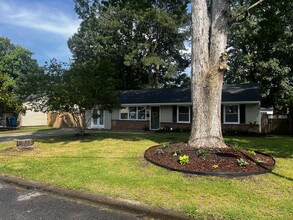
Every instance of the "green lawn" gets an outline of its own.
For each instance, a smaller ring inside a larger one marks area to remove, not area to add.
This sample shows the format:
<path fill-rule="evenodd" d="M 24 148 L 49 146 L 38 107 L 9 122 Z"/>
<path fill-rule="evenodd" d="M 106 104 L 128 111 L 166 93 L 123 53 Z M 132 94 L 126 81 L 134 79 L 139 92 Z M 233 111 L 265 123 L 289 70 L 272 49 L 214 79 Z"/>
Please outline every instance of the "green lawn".
<path fill-rule="evenodd" d="M 22 127 L 18 129 L 8 130 L 0 130 L 0 134 L 11 133 L 15 133 L 30 132 L 45 130 L 57 129 L 52 127 L 46 126 L 28 126 L 26 127 Z"/>
<path fill-rule="evenodd" d="M 20 152 L 0 153 L 0 173 L 4 173 L 71 189 L 79 189 L 110 196 L 139 201 L 151 205 L 169 208 L 185 213 L 190 216 L 205 219 L 293 219 L 293 137 L 282 137 L 278 136 L 268 137 L 227 137 L 226 140 L 244 147 L 269 153 L 275 157 L 277 163 L 273 173 L 256 176 L 237 178 L 209 177 L 190 175 L 169 171 L 146 162 L 143 156 L 145 150 L 150 147 L 159 143 L 170 141 L 172 142 L 187 141 L 189 135 L 172 133 L 166 134 L 144 134 L 140 135 L 105 133 L 97 133 L 80 140 L 72 136 L 46 139 L 36 141 L 36 150 L 28 152 Z M 14 143 L 0 144 L 0 149 L 11 147 Z"/>

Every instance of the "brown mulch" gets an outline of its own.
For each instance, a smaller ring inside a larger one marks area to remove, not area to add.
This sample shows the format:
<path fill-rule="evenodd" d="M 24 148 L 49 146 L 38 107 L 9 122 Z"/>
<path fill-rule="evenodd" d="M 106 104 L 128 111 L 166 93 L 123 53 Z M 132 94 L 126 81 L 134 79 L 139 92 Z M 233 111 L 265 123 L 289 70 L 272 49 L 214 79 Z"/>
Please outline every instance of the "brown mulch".
<path fill-rule="evenodd" d="M 160 146 L 154 146 L 145 151 L 145 158 L 149 161 L 160 166 L 162 166 L 168 169 L 191 173 L 207 175 L 228 175 L 243 176 L 253 174 L 257 174 L 269 172 L 275 167 L 275 160 L 269 155 L 254 151 L 252 152 L 248 150 L 242 150 L 238 151 L 230 147 L 223 149 L 195 149 L 190 147 L 184 143 L 176 143 L 167 148 L 164 148 Z M 179 157 L 185 155 L 189 155 L 189 163 L 183 165 L 179 163 Z M 241 158 L 249 164 L 241 167 L 237 160 L 242 159 Z M 177 151 L 178 155 L 176 157 L 173 153 Z"/>

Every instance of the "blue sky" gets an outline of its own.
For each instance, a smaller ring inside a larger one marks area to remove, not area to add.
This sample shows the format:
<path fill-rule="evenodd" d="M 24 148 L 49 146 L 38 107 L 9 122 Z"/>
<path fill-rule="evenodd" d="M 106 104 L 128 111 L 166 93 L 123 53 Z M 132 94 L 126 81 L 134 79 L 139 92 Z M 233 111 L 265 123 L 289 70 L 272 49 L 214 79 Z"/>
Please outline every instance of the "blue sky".
<path fill-rule="evenodd" d="M 29 50 L 34 53 L 33 58 L 38 61 L 39 65 L 43 66 L 45 62 L 55 57 L 59 61 L 68 62 L 71 57 L 71 54 L 67 46 L 67 40 L 77 31 L 80 22 L 74 10 L 74 5 L 73 0 L 0 0 L 0 36 L 9 38 L 13 44 L 17 44 Z"/>

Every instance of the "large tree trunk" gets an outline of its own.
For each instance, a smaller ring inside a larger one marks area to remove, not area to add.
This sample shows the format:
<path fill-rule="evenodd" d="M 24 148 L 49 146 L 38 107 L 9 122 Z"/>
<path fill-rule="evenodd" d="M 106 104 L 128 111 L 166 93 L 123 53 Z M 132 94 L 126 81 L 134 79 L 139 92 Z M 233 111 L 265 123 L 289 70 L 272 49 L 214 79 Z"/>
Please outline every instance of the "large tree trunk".
<path fill-rule="evenodd" d="M 226 49 L 228 26 L 228 17 L 227 19 L 229 5 L 227 0 L 193 0 L 192 11 L 192 25 L 193 29 L 192 50 L 192 94 L 193 116 L 191 135 L 189 141 L 189 145 L 192 147 L 197 147 L 222 148 L 226 146 L 223 140 L 221 128 L 221 99 L 223 79 L 223 75 L 227 68 L 226 60 L 227 54 L 225 53 Z"/>

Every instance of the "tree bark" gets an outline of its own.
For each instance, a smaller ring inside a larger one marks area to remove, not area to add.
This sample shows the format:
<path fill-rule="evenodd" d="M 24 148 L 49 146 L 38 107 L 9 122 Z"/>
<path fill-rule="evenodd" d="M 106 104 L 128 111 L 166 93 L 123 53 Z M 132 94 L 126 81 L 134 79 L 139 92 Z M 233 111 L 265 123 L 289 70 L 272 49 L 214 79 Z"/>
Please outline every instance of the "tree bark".
<path fill-rule="evenodd" d="M 226 146 L 223 140 L 221 126 L 221 99 L 223 79 L 223 75 L 227 69 L 226 58 L 227 57 L 226 50 L 228 27 L 228 11 L 229 5 L 227 0 L 193 0 L 192 9 L 192 31 L 193 35 L 192 44 L 192 84 L 191 89 L 192 93 L 193 115 L 191 135 L 190 134 L 189 145 L 192 147 L 200 148 L 204 147 L 209 148 L 222 148 Z"/>

